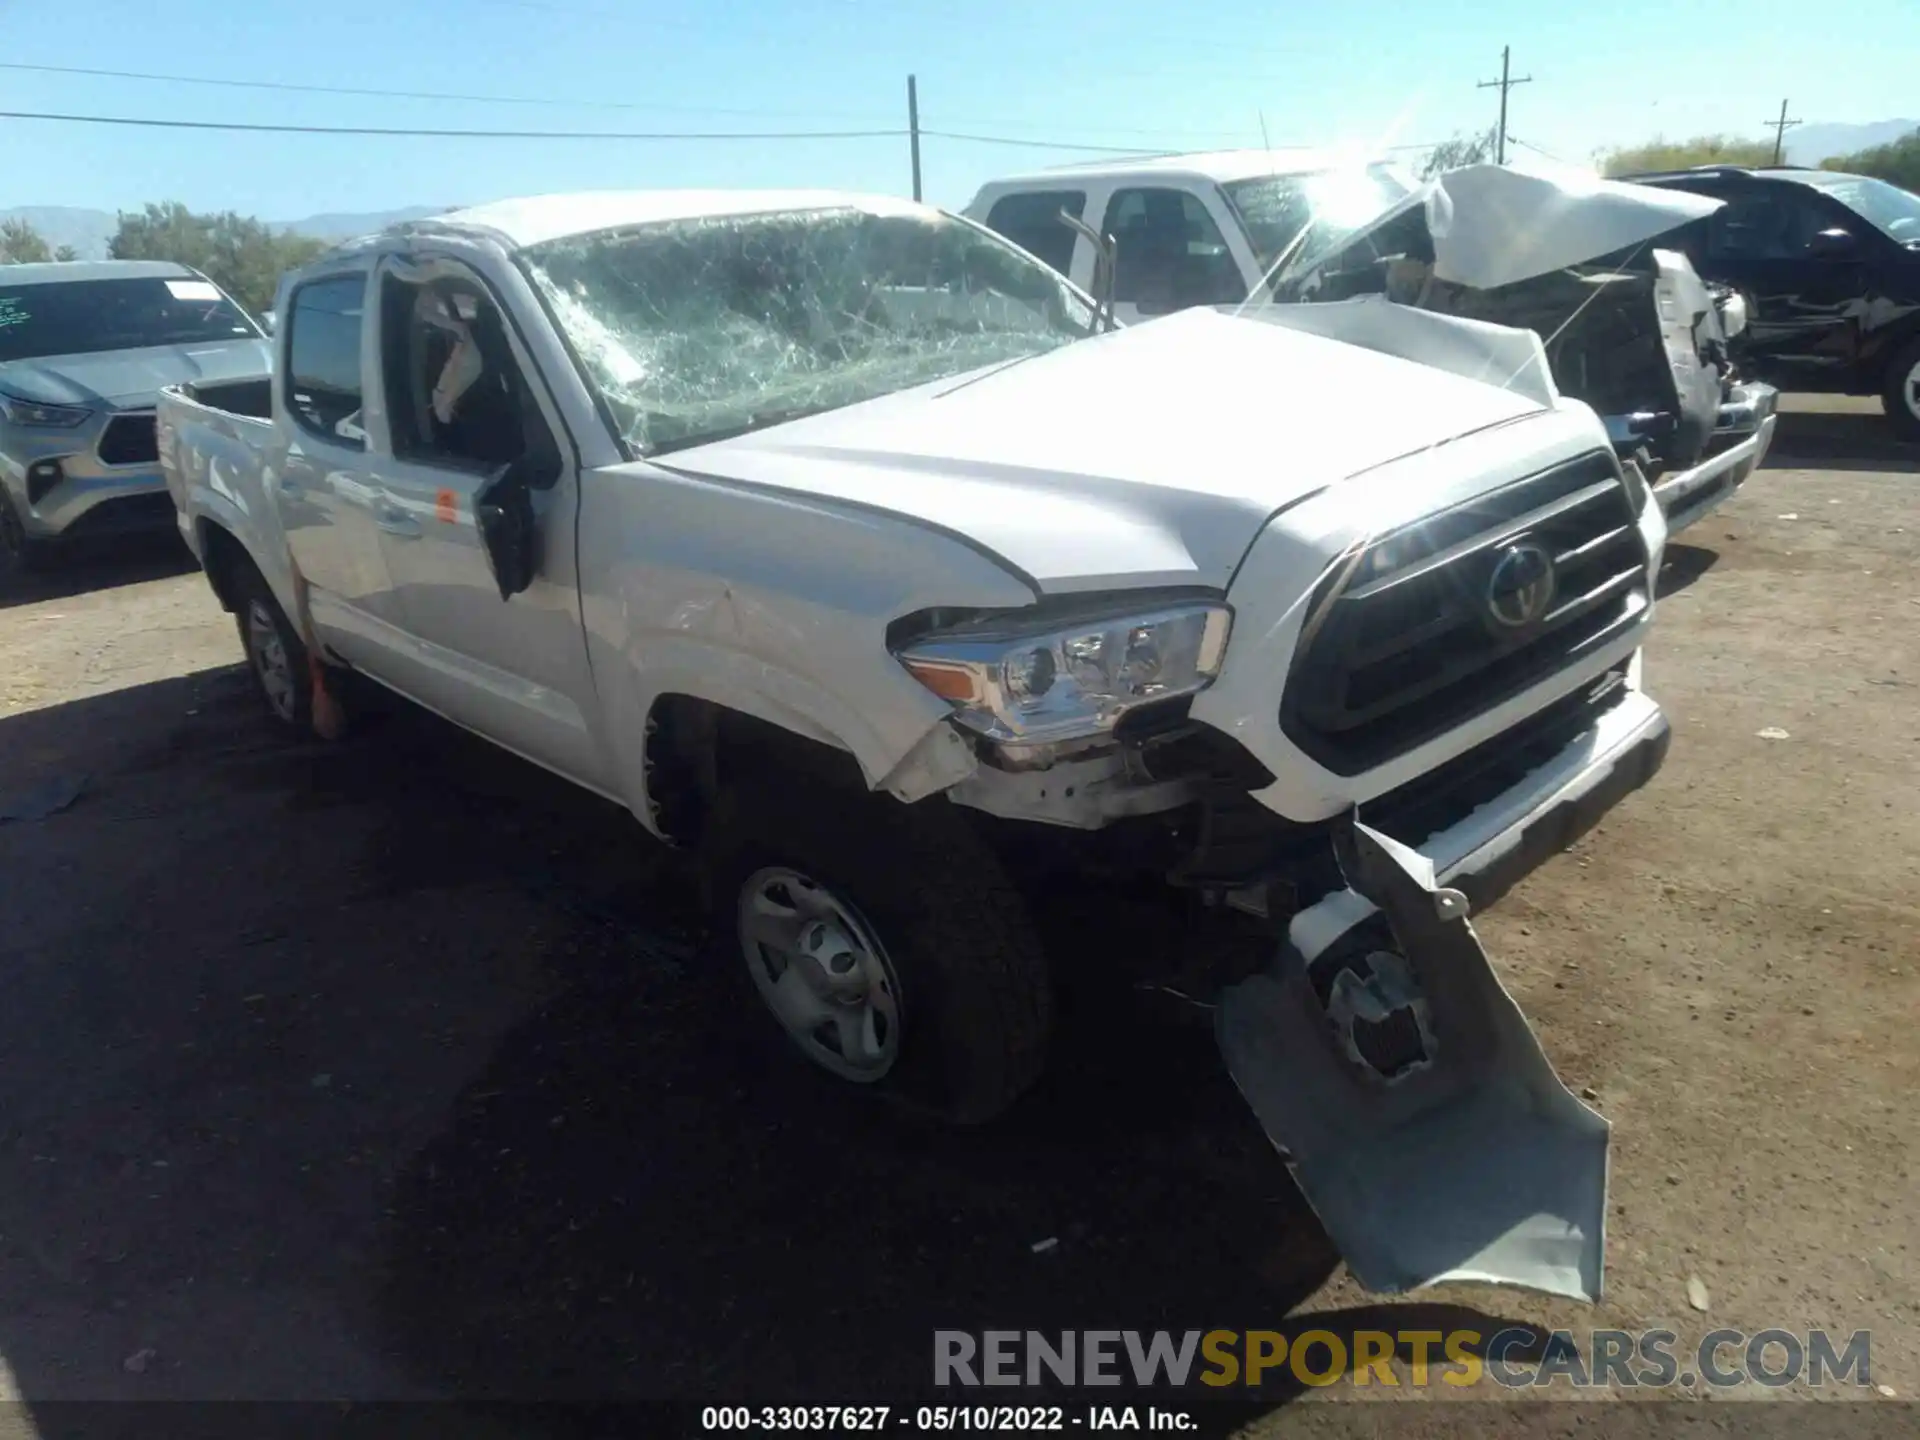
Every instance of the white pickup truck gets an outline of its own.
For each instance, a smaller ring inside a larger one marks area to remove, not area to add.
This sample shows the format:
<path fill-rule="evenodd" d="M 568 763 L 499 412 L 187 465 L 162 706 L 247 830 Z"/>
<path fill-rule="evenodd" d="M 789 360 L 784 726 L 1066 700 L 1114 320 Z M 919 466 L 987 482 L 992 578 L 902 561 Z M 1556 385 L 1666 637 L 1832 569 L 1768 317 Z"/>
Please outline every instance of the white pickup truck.
<path fill-rule="evenodd" d="M 627 807 L 651 833 L 696 851 L 710 880 L 721 953 L 799 1051 L 827 1072 L 968 1122 L 995 1115 L 1040 1075 L 1050 1024 L 1049 974 L 1000 839 L 1007 832 L 1119 841 L 1151 875 L 1265 917 L 1276 938 L 1272 973 L 1221 992 L 1221 1041 L 1234 1075 L 1365 1280 L 1386 1289 L 1458 1273 L 1589 1295 L 1598 1289 L 1606 1126 L 1564 1091 L 1479 952 L 1464 918 L 1658 769 L 1669 728 L 1640 679 L 1665 524 L 1588 406 L 1559 396 L 1532 334 L 1375 302 L 1186 313 L 1137 328 L 1104 327 L 1085 293 L 980 225 L 916 204 L 832 193 L 591 193 L 499 203 L 405 225 L 337 249 L 281 284 L 271 383 L 176 387 L 159 402 L 158 443 L 180 521 L 279 720 L 305 727 L 345 668 Z M 1342 1141 L 1339 1128 L 1407 1156 L 1445 1144 L 1437 1173 L 1411 1188 Z M 1280 1055 L 1261 1038 L 1298 1022 L 1317 1038 Z M 1392 1189 L 1353 1204 L 1352 1181 Z"/>

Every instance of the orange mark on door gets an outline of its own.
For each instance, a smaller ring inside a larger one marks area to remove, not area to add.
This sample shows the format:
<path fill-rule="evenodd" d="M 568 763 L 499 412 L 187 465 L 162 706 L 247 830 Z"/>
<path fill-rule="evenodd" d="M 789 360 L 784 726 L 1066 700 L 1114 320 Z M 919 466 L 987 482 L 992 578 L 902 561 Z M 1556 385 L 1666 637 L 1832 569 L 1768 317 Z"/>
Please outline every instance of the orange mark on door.
<path fill-rule="evenodd" d="M 454 523 L 457 518 L 457 503 L 455 490 L 443 487 L 437 490 L 435 501 L 435 513 L 438 520 L 445 523 Z"/>

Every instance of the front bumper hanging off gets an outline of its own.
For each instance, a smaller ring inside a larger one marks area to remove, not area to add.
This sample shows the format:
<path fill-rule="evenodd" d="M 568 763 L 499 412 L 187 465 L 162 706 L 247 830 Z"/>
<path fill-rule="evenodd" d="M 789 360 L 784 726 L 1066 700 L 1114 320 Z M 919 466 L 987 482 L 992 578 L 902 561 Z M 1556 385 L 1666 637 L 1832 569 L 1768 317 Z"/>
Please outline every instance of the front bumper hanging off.
<path fill-rule="evenodd" d="M 1347 885 L 1294 916 L 1276 964 L 1223 992 L 1216 1014 L 1216 1035 L 1235 1083 L 1287 1163 L 1358 1280 L 1389 1294 L 1452 1278 L 1506 1283 L 1592 1301 L 1602 1290 L 1609 1126 L 1562 1085 L 1521 1011 L 1495 975 L 1469 921 L 1467 896 L 1438 882 L 1429 858 L 1348 816 L 1334 824 L 1333 849 Z"/>

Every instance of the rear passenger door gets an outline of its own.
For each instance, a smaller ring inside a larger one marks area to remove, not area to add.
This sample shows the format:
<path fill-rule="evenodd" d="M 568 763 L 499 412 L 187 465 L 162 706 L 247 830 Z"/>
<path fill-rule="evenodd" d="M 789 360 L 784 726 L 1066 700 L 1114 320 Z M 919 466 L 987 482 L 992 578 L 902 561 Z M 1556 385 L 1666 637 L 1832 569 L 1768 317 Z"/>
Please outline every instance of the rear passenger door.
<path fill-rule="evenodd" d="M 1113 236 L 1117 246 L 1114 287 L 1114 314 L 1125 325 L 1194 306 L 1236 304 L 1247 298 L 1248 282 L 1226 234 L 1226 216 L 1217 215 L 1203 196 L 1183 188 L 1142 186 L 1116 189 L 1108 200 L 1102 231 Z"/>
<path fill-rule="evenodd" d="M 280 426 L 286 441 L 285 461 L 270 479 L 295 567 L 306 584 L 309 612 L 321 641 L 347 661 L 384 677 L 387 659 L 402 635 L 398 603 L 385 563 L 377 521 L 378 489 L 372 482 L 365 417 L 366 305 L 369 271 L 364 268 L 318 276 L 294 288 L 285 308 L 278 377 Z"/>

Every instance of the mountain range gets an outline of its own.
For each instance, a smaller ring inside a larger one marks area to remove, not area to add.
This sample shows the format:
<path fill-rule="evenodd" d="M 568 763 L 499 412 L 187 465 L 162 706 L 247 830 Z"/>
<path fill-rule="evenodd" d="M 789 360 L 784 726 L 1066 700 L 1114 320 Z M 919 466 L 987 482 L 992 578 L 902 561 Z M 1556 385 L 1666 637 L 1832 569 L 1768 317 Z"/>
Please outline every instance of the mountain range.
<path fill-rule="evenodd" d="M 25 220 L 53 247 L 71 245 L 80 259 L 106 259 L 108 244 L 118 227 L 115 213 L 85 208 L 26 206 L 0 210 L 0 220 Z M 416 206 L 388 211 L 361 213 L 326 213 L 291 221 L 269 222 L 275 232 L 298 234 L 334 242 L 373 232 L 389 224 L 443 213 L 452 206 Z"/>

